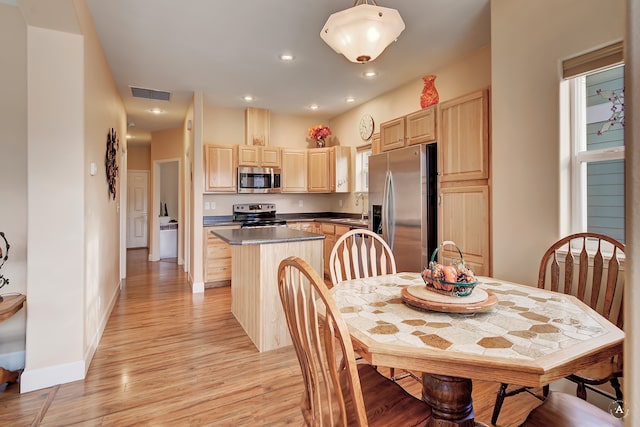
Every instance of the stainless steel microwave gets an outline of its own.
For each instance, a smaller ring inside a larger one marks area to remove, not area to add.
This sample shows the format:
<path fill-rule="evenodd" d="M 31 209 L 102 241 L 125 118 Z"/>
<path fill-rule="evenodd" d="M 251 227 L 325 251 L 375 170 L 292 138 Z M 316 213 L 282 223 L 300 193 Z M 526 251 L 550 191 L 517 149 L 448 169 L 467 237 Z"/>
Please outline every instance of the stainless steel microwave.
<path fill-rule="evenodd" d="M 281 170 L 277 168 L 251 167 L 238 167 L 238 172 L 237 189 L 238 193 L 277 193 L 281 192 Z"/>

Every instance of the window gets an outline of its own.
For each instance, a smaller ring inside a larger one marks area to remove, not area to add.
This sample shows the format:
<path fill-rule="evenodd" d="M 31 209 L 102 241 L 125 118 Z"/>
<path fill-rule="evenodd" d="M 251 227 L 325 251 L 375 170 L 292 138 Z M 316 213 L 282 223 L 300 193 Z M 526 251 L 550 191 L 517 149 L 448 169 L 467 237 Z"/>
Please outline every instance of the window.
<path fill-rule="evenodd" d="M 372 153 L 370 144 L 369 144 L 356 148 L 356 163 L 355 192 L 358 193 L 368 192 L 368 169 L 369 171 L 368 160 Z"/>
<path fill-rule="evenodd" d="M 571 228 L 573 232 L 589 231 L 607 235 L 625 243 L 625 235 L 624 188 L 625 184 L 624 163 L 624 65 L 618 65 L 613 67 L 587 73 L 570 79 L 572 124 L 571 129 L 572 138 L 571 163 Z"/>

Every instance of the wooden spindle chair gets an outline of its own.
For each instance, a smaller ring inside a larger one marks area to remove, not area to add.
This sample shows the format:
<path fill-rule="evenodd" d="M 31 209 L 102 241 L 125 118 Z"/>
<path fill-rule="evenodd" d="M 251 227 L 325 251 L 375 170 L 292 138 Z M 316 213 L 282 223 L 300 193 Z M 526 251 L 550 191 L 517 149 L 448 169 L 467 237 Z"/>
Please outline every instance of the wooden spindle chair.
<path fill-rule="evenodd" d="M 423 401 L 412 396 L 396 383 L 383 376 L 368 364 L 357 364 L 349 332 L 341 313 L 323 279 L 303 260 L 297 257 L 289 257 L 280 263 L 278 271 L 278 289 L 296 354 L 300 365 L 305 386 L 301 407 L 306 426 L 425 426 L 431 416 L 431 408 Z"/>
<path fill-rule="evenodd" d="M 623 276 L 620 272 L 620 259 L 624 257 L 625 245 L 610 237 L 595 233 L 576 233 L 565 237 L 554 243 L 543 256 L 539 267 L 538 288 L 572 295 L 581 300 L 618 327 L 623 329 L 623 312 L 622 295 L 624 284 Z M 623 374 L 622 367 L 622 353 L 607 361 L 587 368 L 566 377 L 570 381 L 577 383 L 576 395 L 582 399 L 586 399 L 586 389 L 591 386 L 600 385 L 609 382 L 614 390 L 617 400 L 622 400 L 623 397 L 619 381 Z M 492 424 L 496 424 L 504 399 L 530 389 L 522 387 L 507 392 L 508 384 L 502 383 L 498 392 L 492 418 Z M 541 399 L 545 399 L 549 392 L 548 386 L 544 386 L 543 393 Z M 610 259 L 605 263 L 605 257 Z"/>

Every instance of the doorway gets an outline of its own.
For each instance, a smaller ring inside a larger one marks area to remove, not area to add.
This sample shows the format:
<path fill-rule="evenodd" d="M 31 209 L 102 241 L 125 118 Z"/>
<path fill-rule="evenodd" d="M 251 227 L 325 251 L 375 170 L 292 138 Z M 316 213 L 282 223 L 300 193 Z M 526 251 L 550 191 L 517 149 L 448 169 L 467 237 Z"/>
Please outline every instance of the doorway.
<path fill-rule="evenodd" d="M 149 171 L 127 171 L 127 249 L 132 248 L 144 248 L 148 247 L 149 238 L 148 235 L 148 219 L 149 181 Z"/>

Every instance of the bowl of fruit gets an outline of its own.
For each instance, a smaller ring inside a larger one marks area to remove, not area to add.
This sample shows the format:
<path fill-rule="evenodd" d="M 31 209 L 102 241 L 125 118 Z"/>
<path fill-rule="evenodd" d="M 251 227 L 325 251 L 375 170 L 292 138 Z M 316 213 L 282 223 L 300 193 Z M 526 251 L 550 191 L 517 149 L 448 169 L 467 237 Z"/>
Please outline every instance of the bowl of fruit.
<path fill-rule="evenodd" d="M 470 295 L 477 283 L 474 273 L 469 267 L 465 266 L 462 252 L 458 246 L 452 241 L 445 241 L 439 247 L 435 249 L 432 255 L 428 266 L 423 269 L 422 277 L 428 289 L 437 293 L 451 296 L 462 297 Z M 450 245 L 455 246 L 460 256 L 459 260 L 455 260 L 447 265 L 436 262 L 438 252 L 446 245 Z"/>

